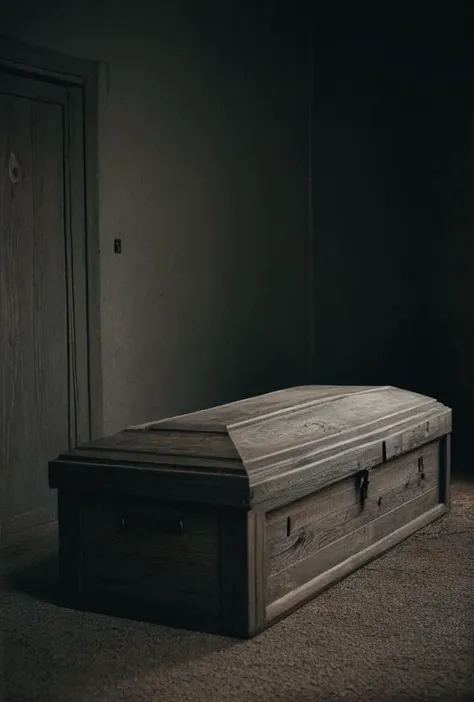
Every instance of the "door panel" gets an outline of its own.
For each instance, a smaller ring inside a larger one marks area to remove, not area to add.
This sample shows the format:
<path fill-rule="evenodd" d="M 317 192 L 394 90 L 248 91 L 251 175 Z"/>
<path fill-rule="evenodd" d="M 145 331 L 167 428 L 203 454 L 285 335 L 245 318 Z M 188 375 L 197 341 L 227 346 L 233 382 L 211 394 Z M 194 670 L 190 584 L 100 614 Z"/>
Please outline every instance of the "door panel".
<path fill-rule="evenodd" d="M 16 90 L 12 90 L 12 76 L 4 84 L 0 75 L 0 436 L 0 501 L 3 543 L 15 534 L 54 519 L 56 510 L 55 499 L 48 486 L 47 463 L 57 453 L 71 446 L 75 439 L 71 427 L 68 311 L 67 208 L 65 200 L 65 108 L 67 93 L 65 88 L 46 88 L 43 95 L 41 82 L 35 82 L 35 93 L 21 88 L 31 86 L 31 81 L 15 78 Z"/>

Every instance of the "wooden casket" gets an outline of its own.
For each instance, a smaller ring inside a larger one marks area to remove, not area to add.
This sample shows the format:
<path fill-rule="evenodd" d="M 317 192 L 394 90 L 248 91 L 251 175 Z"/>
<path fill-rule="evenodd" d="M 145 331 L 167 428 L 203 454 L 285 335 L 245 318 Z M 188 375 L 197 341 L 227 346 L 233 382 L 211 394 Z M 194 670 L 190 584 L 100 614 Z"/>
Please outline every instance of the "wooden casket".
<path fill-rule="evenodd" d="M 127 429 L 62 454 L 49 465 L 50 487 L 58 489 L 59 573 L 64 594 L 73 606 L 175 626 L 247 638 L 268 627 L 323 590 L 445 513 L 450 504 L 450 454 L 451 410 L 433 399 L 392 387 L 301 386 Z"/>

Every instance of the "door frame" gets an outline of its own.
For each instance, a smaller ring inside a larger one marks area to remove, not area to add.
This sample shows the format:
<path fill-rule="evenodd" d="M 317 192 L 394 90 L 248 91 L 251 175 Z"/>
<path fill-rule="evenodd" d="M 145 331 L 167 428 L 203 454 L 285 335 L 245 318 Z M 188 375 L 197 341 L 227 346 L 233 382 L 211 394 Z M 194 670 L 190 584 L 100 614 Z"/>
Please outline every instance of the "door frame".
<path fill-rule="evenodd" d="M 103 400 L 100 325 L 100 255 L 98 213 L 98 62 L 77 58 L 57 52 L 33 46 L 0 35 L 0 68 L 2 72 L 50 83 L 73 89 L 76 95 L 79 89 L 82 99 L 70 108 L 76 111 L 74 117 L 82 121 L 83 141 L 83 160 L 84 186 L 75 197 L 83 198 L 82 205 L 85 217 L 86 276 L 85 315 L 87 329 L 88 393 L 89 437 L 80 436 L 80 440 L 99 437 L 103 431 Z M 76 326 L 70 342 L 75 348 L 78 330 Z M 69 197 L 74 198 L 75 194 L 72 190 Z M 72 312 L 70 302 L 68 314 Z"/>

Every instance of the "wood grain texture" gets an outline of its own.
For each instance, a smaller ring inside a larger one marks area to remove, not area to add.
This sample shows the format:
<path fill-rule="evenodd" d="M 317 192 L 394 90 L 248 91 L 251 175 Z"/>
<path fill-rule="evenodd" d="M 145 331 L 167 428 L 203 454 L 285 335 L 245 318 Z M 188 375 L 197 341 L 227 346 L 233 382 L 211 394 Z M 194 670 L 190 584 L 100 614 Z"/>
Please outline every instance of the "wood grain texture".
<path fill-rule="evenodd" d="M 156 468 L 156 472 L 176 470 L 180 481 L 185 481 L 186 472 L 194 483 L 196 470 L 201 471 L 206 460 L 206 473 L 214 472 L 219 483 L 239 473 L 248 479 L 250 504 L 270 510 L 339 481 L 362 469 L 368 469 L 449 433 L 451 429 L 451 410 L 432 398 L 390 387 L 352 388 L 333 386 L 304 386 L 289 389 L 168 420 L 133 427 L 80 447 L 77 453 L 63 455 L 52 467 L 56 482 L 62 469 L 69 471 L 71 461 L 92 463 L 92 457 L 101 455 L 97 463 L 107 462 L 138 467 L 145 464 Z M 87 465 L 83 470 L 90 474 L 91 466 Z"/>
<path fill-rule="evenodd" d="M 437 438 L 450 430 L 451 420 L 451 411 L 437 404 L 432 409 L 410 412 L 410 416 L 403 415 L 385 419 L 377 426 L 370 426 L 350 437 L 334 434 L 323 442 L 316 442 L 309 447 L 301 447 L 293 451 L 289 456 L 266 463 L 259 467 L 253 465 L 248 472 L 252 485 L 258 485 L 270 475 L 276 476 L 302 469 L 306 466 L 327 461 L 340 455 L 379 445 L 378 455 L 385 461 Z"/>
<path fill-rule="evenodd" d="M 439 459 L 439 445 L 435 443 L 426 448 L 376 468 L 371 472 L 368 498 L 363 508 L 360 503 L 360 494 L 355 480 L 351 478 L 331 487 L 321 490 L 317 494 L 269 514 L 267 522 L 267 573 L 272 575 L 289 567 L 349 533 L 389 512 L 438 485 Z M 419 459 L 423 459 L 423 473 L 420 472 Z"/>
<path fill-rule="evenodd" d="M 152 551 L 161 554 L 167 558 L 173 555 L 179 559 L 192 553 L 201 556 L 209 555 L 216 556 L 218 544 L 218 514 L 215 508 L 202 509 L 188 504 L 173 505 L 150 499 L 146 500 L 94 497 L 83 497 L 82 503 L 83 539 L 90 541 L 90 547 L 104 548 L 115 553 L 130 553 L 138 549 L 142 552 Z"/>
<path fill-rule="evenodd" d="M 220 541 L 219 547 L 220 559 L 220 592 L 222 627 L 222 632 L 227 635 L 242 638 L 248 637 L 255 628 L 255 595 L 254 591 L 255 573 L 255 522 L 253 513 L 242 510 L 229 508 L 220 510 L 219 517 Z"/>
<path fill-rule="evenodd" d="M 263 630 L 266 624 L 266 592 L 267 570 L 267 543 L 266 516 L 263 510 L 257 508 L 255 511 L 255 547 L 254 551 L 255 559 L 255 581 L 254 585 L 255 593 L 255 629 L 253 633 L 255 634 Z"/>
<path fill-rule="evenodd" d="M 109 598 L 123 603 L 146 603 L 156 615 L 167 615 L 169 622 L 172 612 L 179 610 L 191 620 L 198 614 L 217 621 L 221 613 L 220 584 L 220 538 L 218 513 L 216 509 L 183 504 L 175 507 L 153 500 L 107 500 L 83 496 L 81 503 L 82 518 L 80 583 L 79 598 Z M 247 602 L 246 591 L 239 594 L 236 604 Z M 242 542 L 238 538 L 233 546 L 239 548 Z M 245 568 L 245 559 L 241 564 Z"/>
<path fill-rule="evenodd" d="M 175 502 L 187 501 L 191 502 L 239 507 L 250 507 L 250 494 L 247 477 L 243 475 L 228 474 L 215 471 L 190 471 L 178 466 L 156 470 L 156 466 L 126 465 L 61 460 L 49 462 L 49 483 L 52 488 L 67 489 L 112 496 L 117 495 L 136 497 L 145 496 Z"/>
<path fill-rule="evenodd" d="M 63 106 L 43 100 L 4 93 L 0 95 L 1 144 L 0 205 L 2 252 L 0 259 L 0 360 L 1 384 L 0 423 L 2 427 L 1 444 L 3 539 L 7 543 L 9 534 L 28 527 L 36 511 L 36 524 L 56 518 L 55 500 L 47 485 L 47 461 L 59 451 L 69 446 L 68 348 L 64 227 L 63 174 Z M 13 185 L 4 166 L 11 152 L 15 154 L 20 172 L 19 182 Z M 0 91 L 12 87 L 0 76 Z M 35 95 L 42 90 L 35 85 Z"/>
<path fill-rule="evenodd" d="M 431 523 L 445 514 L 447 509 L 445 505 L 439 504 L 390 533 L 372 545 L 356 553 L 329 570 L 313 578 L 295 590 L 288 593 L 268 606 L 266 610 L 266 620 L 267 626 L 271 626 L 320 593 L 389 550 L 416 532 Z"/>
<path fill-rule="evenodd" d="M 164 456 L 168 455 L 193 457 L 197 459 L 206 458 L 229 458 L 240 459 L 239 454 L 228 434 L 210 432 L 206 433 L 170 431 L 156 432 L 143 432 L 123 431 L 116 434 L 93 441 L 88 446 L 97 450 L 131 451 L 152 453 Z"/>
<path fill-rule="evenodd" d="M 110 500 L 105 506 L 102 500 L 77 493 L 73 494 L 59 490 L 59 573 L 65 604 L 87 610 L 180 626 L 218 633 L 220 629 L 220 600 L 217 592 L 219 571 L 218 566 L 216 515 L 214 509 L 207 513 L 184 506 L 175 511 L 167 505 L 153 511 L 149 502 Z M 167 528 L 178 515 L 186 523 L 184 535 L 177 535 Z M 122 514 L 128 518 L 136 516 L 142 518 L 123 529 Z M 154 514 L 161 518 L 157 521 L 148 518 Z M 176 541 L 185 535 L 183 542 L 178 547 Z"/>
<path fill-rule="evenodd" d="M 267 584 L 267 603 L 269 604 L 298 588 L 319 575 L 330 570 L 360 551 L 364 550 L 429 510 L 439 505 L 439 493 L 438 488 L 434 487 L 378 518 L 323 547 L 310 555 L 284 570 L 268 577 Z"/>
<path fill-rule="evenodd" d="M 335 436 L 340 441 L 358 437 L 362 434 L 386 426 L 393 417 L 409 417 L 423 409 L 431 408 L 436 403 L 434 400 L 394 388 L 382 388 L 347 395 L 334 400 L 327 401 L 308 407 L 294 407 L 284 413 L 248 425 L 231 427 L 230 433 L 246 465 L 267 463 L 270 457 L 284 458 L 286 454 L 296 449 L 315 445 L 326 446 L 334 441 Z"/>
<path fill-rule="evenodd" d="M 440 502 L 444 503 L 449 510 L 451 506 L 451 435 L 449 434 L 442 438 L 439 445 L 440 478 Z"/>
<path fill-rule="evenodd" d="M 251 638 L 264 629 L 266 624 L 265 599 L 266 576 L 265 571 L 266 548 L 265 543 L 265 514 L 259 510 L 245 512 L 233 509 L 221 510 L 221 591 L 222 613 L 221 633 L 238 638 Z"/>
<path fill-rule="evenodd" d="M 387 460 L 387 444 L 390 439 L 384 439 L 384 435 L 401 436 L 402 445 L 404 433 L 408 434 L 411 440 L 405 444 L 413 450 L 417 447 L 448 434 L 451 429 L 451 410 L 443 408 L 437 416 L 430 415 L 429 433 L 426 432 L 427 423 L 423 417 L 418 417 L 416 422 L 421 431 L 415 432 L 417 439 L 413 440 L 414 435 L 412 421 L 378 431 L 376 440 L 373 436 L 364 438 L 369 442 L 344 450 L 343 446 L 334 447 L 331 451 L 320 456 L 312 456 L 284 467 L 286 471 L 269 473 L 256 484 L 250 483 L 252 496 L 251 500 L 252 504 L 260 504 L 268 509 L 272 509 L 289 502 L 294 499 L 307 495 L 329 484 L 337 482 L 364 469 L 370 469 Z"/>
<path fill-rule="evenodd" d="M 110 449 L 96 448 L 90 445 L 86 445 L 75 449 L 73 453 L 60 454 L 57 460 L 72 461 L 76 462 L 135 466 L 142 465 L 152 469 L 154 465 L 162 467 L 174 466 L 178 469 L 183 468 L 197 472 L 204 471 L 211 468 L 211 472 L 239 475 L 245 474 L 243 470 L 241 461 L 237 459 L 204 457 L 200 459 L 198 464 L 192 456 L 157 455 L 153 452 L 129 450 L 117 451 Z"/>
<path fill-rule="evenodd" d="M 451 411 L 432 399 L 391 388 L 356 389 L 353 393 L 305 388 L 303 406 L 281 406 L 285 395 L 283 390 L 269 413 L 265 397 L 254 399 L 248 416 L 226 430 L 191 430 L 169 426 L 128 429 L 69 451 L 50 463 L 50 485 L 90 496 L 81 498 L 81 595 L 91 607 L 116 604 L 121 612 L 124 605 L 154 621 L 246 638 L 252 637 L 320 589 L 356 568 L 448 509 L 440 501 L 447 489 L 446 477 Z M 270 458 L 255 468 L 255 462 L 242 460 L 241 448 L 233 430 L 256 442 L 256 455 Z M 358 478 L 370 468 L 370 483 L 362 505 Z M 262 416 L 253 414 L 260 402 Z M 285 440 L 292 450 L 284 450 Z M 291 388 L 287 397 L 295 398 Z"/>
<path fill-rule="evenodd" d="M 72 98 L 66 107 L 70 128 L 70 140 L 68 157 L 71 175 L 71 217 L 73 241 L 74 246 L 83 243 L 75 237 L 76 232 L 84 242 L 86 261 L 80 256 L 76 256 L 74 261 L 77 286 L 75 292 L 75 305 L 80 316 L 81 308 L 87 308 L 87 330 L 79 328 L 76 338 L 79 347 L 86 345 L 88 353 L 90 432 L 93 438 L 102 435 L 102 381 L 100 339 L 100 287 L 98 209 L 98 63 L 23 43 L 0 35 L 0 65 L 3 77 L 11 82 L 13 94 L 18 94 L 18 77 L 21 76 L 22 86 L 28 85 L 29 97 L 63 104 L 65 89 Z M 86 391 L 81 386 L 79 394 L 79 441 L 84 440 L 80 427 L 85 409 L 80 402 Z M 81 231 L 75 225 L 83 215 L 85 209 L 85 229 Z M 87 296 L 78 294 L 86 277 Z M 82 187 L 85 191 L 85 199 L 76 199 L 74 195 L 79 194 Z M 87 277 L 83 268 L 87 263 Z M 84 189 L 80 181 L 85 181 Z"/>
<path fill-rule="evenodd" d="M 84 543 L 84 556 L 81 573 L 85 589 L 89 581 L 95 589 L 105 586 L 112 588 L 116 585 L 122 589 L 129 588 L 131 593 L 137 590 L 150 590 L 150 594 L 159 601 L 168 600 L 178 594 L 184 599 L 184 595 L 193 594 L 193 602 L 200 599 L 218 600 L 219 573 L 217 562 L 217 550 L 213 556 L 175 557 L 170 553 L 163 555 L 161 551 L 125 550 L 115 550 L 101 547 L 94 543 Z"/>
<path fill-rule="evenodd" d="M 269 414 L 277 414 L 296 407 L 308 404 L 312 405 L 322 400 L 371 389 L 366 387 L 328 386 L 300 386 L 293 388 L 280 390 L 195 412 L 130 427 L 129 430 L 144 431 L 168 430 L 226 432 L 230 424 L 251 422 Z"/>
<path fill-rule="evenodd" d="M 91 62 L 75 60 L 0 37 L 0 179 L 2 256 L 0 262 L 0 341 L 4 341 L 2 331 L 10 341 L 0 349 L 0 373 L 9 379 L 0 395 L 0 416 L 15 394 L 16 416 L 10 412 L 10 426 L 5 429 L 8 436 L 2 443 L 9 456 L 1 456 L 0 472 L 15 476 L 11 489 L 16 497 L 2 493 L 5 502 L 2 546 L 24 539 L 34 538 L 34 531 L 57 514 L 47 486 L 47 461 L 57 453 L 91 437 L 93 422 L 97 434 L 98 403 L 102 404 L 100 374 L 96 369 L 101 354 L 95 354 L 98 329 L 89 323 L 96 315 L 98 296 L 94 295 L 95 270 L 87 270 L 88 263 L 98 254 L 97 249 L 86 245 L 94 240 L 93 220 L 85 213 L 93 211 L 93 192 L 86 178 L 87 194 L 84 188 L 85 176 L 84 161 L 91 163 L 94 146 L 93 100 L 91 94 L 95 65 Z M 32 444 L 32 456 L 25 456 L 21 431 L 28 431 L 28 418 L 20 414 L 37 412 L 35 428 L 27 440 Z M 7 155 L 13 153 L 20 166 L 21 176 L 16 184 L 11 183 L 4 165 Z M 24 475 L 9 459 L 13 452 L 24 467 Z M 8 116 L 5 106 L 13 103 L 18 114 Z M 90 376 L 94 374 L 94 394 L 89 393 Z M 88 105 L 84 105 L 83 96 L 87 91 Z M 21 302 L 21 313 L 14 312 Z M 19 392 L 24 398 L 22 409 Z"/>

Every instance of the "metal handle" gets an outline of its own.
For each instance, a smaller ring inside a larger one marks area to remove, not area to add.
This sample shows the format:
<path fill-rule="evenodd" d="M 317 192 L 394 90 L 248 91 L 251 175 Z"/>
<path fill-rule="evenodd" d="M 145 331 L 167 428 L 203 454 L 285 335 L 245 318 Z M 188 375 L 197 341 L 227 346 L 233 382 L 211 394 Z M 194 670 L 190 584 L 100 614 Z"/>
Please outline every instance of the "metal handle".
<path fill-rule="evenodd" d="M 148 515 L 144 516 L 140 515 L 122 515 L 120 521 L 120 529 L 129 531 L 132 530 L 146 530 L 148 531 L 156 529 L 170 535 L 184 535 L 184 524 L 181 519 L 173 520 L 167 520 L 157 517 L 155 518 Z"/>

